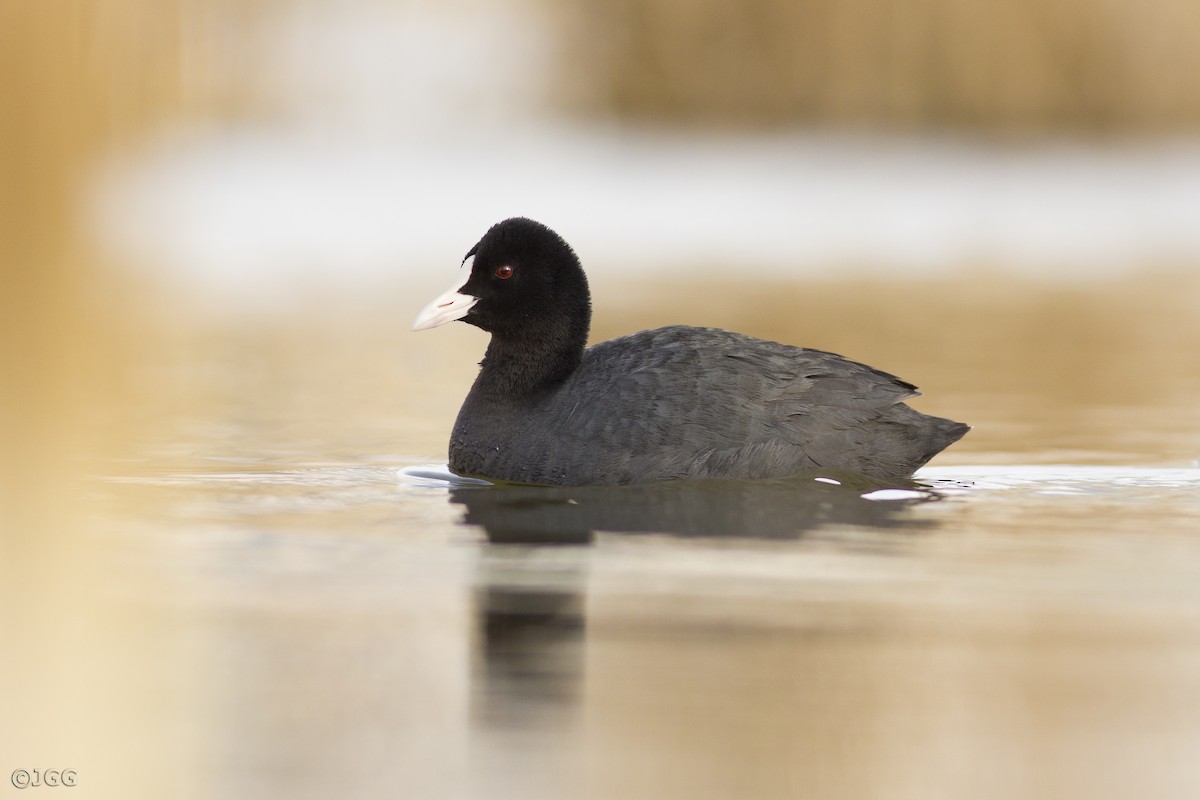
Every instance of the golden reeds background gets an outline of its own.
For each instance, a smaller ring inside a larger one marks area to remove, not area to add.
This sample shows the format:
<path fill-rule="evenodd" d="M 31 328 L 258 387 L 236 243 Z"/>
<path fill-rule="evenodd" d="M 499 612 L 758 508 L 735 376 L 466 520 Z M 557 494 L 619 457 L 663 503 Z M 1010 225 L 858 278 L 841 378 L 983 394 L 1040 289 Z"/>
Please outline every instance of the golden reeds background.
<path fill-rule="evenodd" d="M 1018 0 L 1012 3 L 977 0 L 752 0 L 732 4 L 715 0 L 619 0 L 601 4 L 578 2 L 568 5 L 569 63 L 589 102 L 616 116 L 674 124 L 712 124 L 751 128 L 766 125 L 847 125 L 904 131 L 952 128 L 986 134 L 1073 134 L 1195 132 L 1200 124 L 1200 4 L 1186 0 Z"/>

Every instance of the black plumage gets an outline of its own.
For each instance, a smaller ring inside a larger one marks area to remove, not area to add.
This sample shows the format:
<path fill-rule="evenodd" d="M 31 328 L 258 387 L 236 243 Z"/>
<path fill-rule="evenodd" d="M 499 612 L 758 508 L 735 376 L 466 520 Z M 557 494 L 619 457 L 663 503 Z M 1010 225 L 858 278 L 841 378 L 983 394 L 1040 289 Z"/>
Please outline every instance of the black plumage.
<path fill-rule="evenodd" d="M 525 483 L 570 485 L 639 483 L 692 478 L 765 479 L 823 469 L 846 470 L 880 478 L 904 478 L 966 433 L 967 425 L 919 413 L 902 402 L 919 394 L 914 386 L 892 375 L 827 352 L 784 345 L 718 329 L 674 326 L 641 332 L 585 347 L 591 312 L 587 283 L 577 256 L 557 234 L 532 220 L 516 218 L 494 225 L 468 254 L 461 285 L 432 303 L 414 326 L 421 329 L 459 318 L 493 334 L 479 374 L 458 415 L 449 445 L 449 467 L 457 473 Z"/>

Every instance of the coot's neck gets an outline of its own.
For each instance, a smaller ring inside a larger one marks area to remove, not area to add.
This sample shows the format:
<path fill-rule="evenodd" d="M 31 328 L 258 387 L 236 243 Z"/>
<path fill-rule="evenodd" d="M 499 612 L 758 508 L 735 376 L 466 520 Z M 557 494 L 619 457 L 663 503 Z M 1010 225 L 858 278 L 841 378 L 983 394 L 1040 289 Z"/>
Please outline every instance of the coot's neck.
<path fill-rule="evenodd" d="M 541 320 L 535 330 L 494 332 L 481 365 L 481 370 L 472 393 L 495 399 L 520 399 L 530 397 L 552 389 L 572 374 L 581 362 L 586 345 L 590 320 L 590 308 L 585 306 L 582 310 L 570 315 L 564 314 Z"/>

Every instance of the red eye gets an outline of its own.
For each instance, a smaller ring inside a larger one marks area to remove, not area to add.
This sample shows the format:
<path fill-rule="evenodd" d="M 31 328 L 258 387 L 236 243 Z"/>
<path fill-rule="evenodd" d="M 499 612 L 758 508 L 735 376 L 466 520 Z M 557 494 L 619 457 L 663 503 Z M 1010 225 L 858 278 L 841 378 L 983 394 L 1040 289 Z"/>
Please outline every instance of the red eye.
<path fill-rule="evenodd" d="M 511 266 L 503 265 L 496 268 L 495 275 L 501 279 L 507 279 L 511 277 L 514 271 Z"/>

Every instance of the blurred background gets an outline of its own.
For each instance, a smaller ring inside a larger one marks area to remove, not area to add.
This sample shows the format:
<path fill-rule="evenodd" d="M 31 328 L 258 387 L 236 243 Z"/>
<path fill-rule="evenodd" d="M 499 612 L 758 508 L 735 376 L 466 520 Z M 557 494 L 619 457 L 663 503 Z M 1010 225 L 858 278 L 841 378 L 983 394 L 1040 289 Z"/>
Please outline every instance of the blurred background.
<path fill-rule="evenodd" d="M 136 591 L 121 571 L 148 558 L 145 519 L 164 498 L 129 487 L 115 501 L 96 476 L 164 475 L 226 460 L 280 465 L 437 460 L 483 344 L 474 330 L 438 331 L 414 343 L 407 325 L 492 222 L 525 214 L 556 228 L 580 253 L 596 293 L 596 339 L 667 323 L 710 324 L 840 352 L 904 376 L 928 391 L 920 408 L 974 422 L 977 430 L 943 458 L 954 464 L 1056 463 L 1185 464 L 1200 455 L 1195 404 L 1200 378 L 1200 5 L 1191 0 L 1018 0 L 1006 3 L 900 0 L 620 0 L 604 4 L 534 0 L 108 0 L 104 2 L 0 0 L 0 451 L 4 605 L 6 714 L 0 768 L 74 769 L 118 793 L 112 765 L 140 764 L 122 777 L 121 796 L 149 796 L 197 767 L 189 653 L 203 641 L 167 644 L 179 619 L 162 608 L 172 588 L 140 575 Z"/>
<path fill-rule="evenodd" d="M 781 276 L 836 274 L 852 267 L 921 274 L 986 267 L 1076 278 L 1196 259 L 1200 245 L 1194 218 L 1200 171 L 1193 137 L 1200 123 L 1196 51 L 1200 12 L 1193 3 L 1164 0 L 1146 6 L 1067 0 L 1046 5 L 856 2 L 669 3 L 355 2 L 344 4 L 272 2 L 251 7 L 183 6 L 163 31 L 177 37 L 174 47 L 156 39 L 153 55 L 173 63 L 153 84 L 173 84 L 183 106 L 110 157 L 107 176 L 94 175 L 93 226 L 120 260 L 263 301 L 304 290 L 423 275 L 466 249 L 491 222 L 520 212 L 560 229 L 596 272 L 743 266 Z"/>

